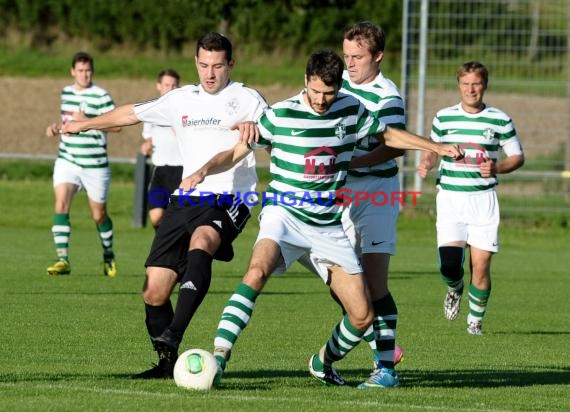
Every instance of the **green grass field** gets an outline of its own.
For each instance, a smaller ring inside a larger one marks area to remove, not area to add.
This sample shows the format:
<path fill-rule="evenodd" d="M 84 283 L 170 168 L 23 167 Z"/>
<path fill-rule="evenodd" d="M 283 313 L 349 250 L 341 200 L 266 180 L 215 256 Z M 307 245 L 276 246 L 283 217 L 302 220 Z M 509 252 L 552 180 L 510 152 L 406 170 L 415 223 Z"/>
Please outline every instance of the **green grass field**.
<path fill-rule="evenodd" d="M 398 254 L 392 261 L 391 288 L 399 307 L 398 343 L 405 349 L 405 360 L 398 368 L 402 386 L 392 391 L 360 391 L 353 388 L 371 372 L 370 350 L 363 344 L 336 366 L 350 384 L 347 388 L 325 387 L 308 377 L 306 358 L 323 344 L 341 315 L 321 281 L 297 265 L 286 275 L 273 278 L 259 299 L 250 325 L 238 342 L 220 389 L 204 393 L 178 389 L 172 381 L 132 381 L 125 378 L 148 367 L 155 359 L 144 327 L 144 310 L 140 295 L 144 270 L 143 266 L 153 235 L 152 229 L 134 229 L 131 224 L 133 184 L 118 179 L 112 183 L 109 209 L 114 221 L 119 277 L 110 280 L 102 275 L 101 253 L 95 229 L 89 217 L 84 193 L 77 196 L 72 211 L 71 261 L 73 270 L 70 277 L 47 277 L 45 269 L 55 256 L 51 239 L 52 191 L 48 178 L 35 181 L 0 179 L 2 199 L 0 218 L 0 256 L 3 267 L 0 294 L 0 411 L 249 411 L 253 410 L 296 411 L 428 410 L 433 411 L 559 411 L 570 409 L 570 357 L 568 346 L 570 331 L 568 228 L 555 225 L 531 227 L 508 221 L 502 226 L 502 251 L 494 258 L 492 295 L 482 337 L 468 336 L 465 330 L 466 301 L 457 322 L 444 320 L 441 305 L 445 289 L 438 275 L 433 218 L 427 214 L 404 213 L 400 220 Z M 253 218 L 236 244 L 236 257 L 231 264 L 216 264 L 210 292 L 185 335 L 182 347 L 210 349 L 222 306 L 240 280 L 256 235 L 257 223 Z"/>

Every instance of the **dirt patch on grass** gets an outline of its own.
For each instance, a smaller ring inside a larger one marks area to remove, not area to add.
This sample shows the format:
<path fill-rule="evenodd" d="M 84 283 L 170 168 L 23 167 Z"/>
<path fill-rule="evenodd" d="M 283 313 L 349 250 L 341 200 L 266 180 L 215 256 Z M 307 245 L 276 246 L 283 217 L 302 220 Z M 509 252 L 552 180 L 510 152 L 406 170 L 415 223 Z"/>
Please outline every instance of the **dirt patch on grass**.
<path fill-rule="evenodd" d="M 58 140 L 45 138 L 46 125 L 59 120 L 59 98 L 62 87 L 70 83 L 70 78 L 57 78 L 31 79 L 7 77 L 0 77 L 0 88 L 3 102 L 0 117 L 2 146 L 0 152 L 46 155 L 56 155 Z M 514 120 L 528 157 L 548 155 L 559 152 L 567 139 L 570 123 L 569 104 L 567 99 L 495 94 L 490 91 L 487 95 L 489 103 L 506 111 Z M 111 93 L 117 105 L 135 102 L 155 97 L 154 83 L 147 80 L 136 80 L 116 79 L 96 82 Z M 137 154 L 141 141 L 142 125 L 126 127 L 120 134 L 109 134 L 109 156 L 132 158 Z M 430 90 L 427 94 L 424 134 L 428 134 L 433 116 L 438 109 L 454 104 L 458 101 L 458 94 L 453 91 Z M 257 88 L 271 104 L 295 94 L 301 89 L 301 81 L 298 88 L 274 86 Z M 415 95 L 410 95 L 408 129 L 416 132 L 415 105 Z"/>

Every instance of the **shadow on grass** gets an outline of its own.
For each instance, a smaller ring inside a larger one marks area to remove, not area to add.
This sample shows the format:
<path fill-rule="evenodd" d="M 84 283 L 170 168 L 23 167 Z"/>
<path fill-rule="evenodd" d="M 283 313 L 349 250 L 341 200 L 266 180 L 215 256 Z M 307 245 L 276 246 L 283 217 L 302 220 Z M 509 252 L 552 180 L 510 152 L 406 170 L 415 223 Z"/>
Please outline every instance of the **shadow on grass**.
<path fill-rule="evenodd" d="M 501 331 L 491 333 L 494 335 L 544 335 L 548 336 L 550 335 L 554 336 L 563 335 L 570 335 L 570 331 L 544 331 L 533 330 L 529 331 L 505 331 L 501 332 Z"/>
<path fill-rule="evenodd" d="M 407 370 L 400 374 L 400 381 L 403 388 L 484 388 L 521 387 L 553 385 L 570 385 L 570 368 L 565 367 L 557 368 L 542 368 L 537 366 L 532 369 L 489 370 L 473 369 L 430 371 Z M 284 384 L 292 386 L 305 386 L 310 383 L 321 386 L 317 381 L 310 378 L 307 370 L 258 370 L 254 371 L 245 371 L 225 372 L 221 389 L 230 390 L 247 388 L 249 390 L 269 390 Z M 56 373 L 52 374 L 43 372 L 35 374 L 27 373 L 12 373 L 0 374 L 0 383 L 11 384 L 26 382 L 54 382 L 85 380 L 94 381 L 104 381 L 110 379 L 126 380 L 132 382 L 150 382 L 143 380 L 131 380 L 128 373 L 95 375 L 91 374 Z M 362 382 L 368 371 L 354 369 L 342 371 L 342 375 L 346 379 L 348 387 L 353 387 Z M 298 385 L 290 379 L 300 379 Z M 170 380 L 163 381 L 170 384 Z M 286 383 L 282 379 L 288 379 Z"/>
<path fill-rule="evenodd" d="M 537 366 L 532 369 L 490 370 L 471 369 L 457 370 L 426 371 L 408 370 L 399 374 L 402 387 L 407 388 L 480 388 L 515 387 L 525 387 L 539 385 L 565 385 L 570 384 L 570 368 L 542 368 Z M 234 386 L 243 386 L 243 382 L 235 382 L 235 380 L 248 380 L 252 385 L 264 387 L 271 383 L 271 381 L 283 378 L 309 378 L 307 370 L 295 371 L 278 371 L 245 371 L 227 372 L 224 376 L 224 387 L 229 389 Z M 343 370 L 342 375 L 347 382 L 347 386 L 355 386 L 362 382 L 369 372 L 362 370 L 352 369 L 354 370 Z M 262 384 L 257 382 L 262 379 Z"/>

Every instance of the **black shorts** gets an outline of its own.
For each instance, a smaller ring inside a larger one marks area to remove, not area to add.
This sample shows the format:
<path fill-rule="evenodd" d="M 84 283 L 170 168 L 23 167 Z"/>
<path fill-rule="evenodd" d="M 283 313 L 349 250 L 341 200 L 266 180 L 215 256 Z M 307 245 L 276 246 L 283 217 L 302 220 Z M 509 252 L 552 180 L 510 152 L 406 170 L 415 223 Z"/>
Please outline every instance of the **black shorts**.
<path fill-rule="evenodd" d="M 159 193 L 154 190 L 156 189 L 163 189 L 165 194 L 172 194 L 180 185 L 182 178 L 183 166 L 172 166 L 167 165 L 163 166 L 155 166 L 152 175 L 148 188 L 148 192 Z M 167 202 L 162 203 L 158 197 L 155 202 L 149 202 L 149 209 L 158 208 L 166 208 L 168 204 Z"/>
<path fill-rule="evenodd" d="M 191 237 L 196 228 L 200 226 L 210 226 L 217 230 L 221 238 L 220 246 L 214 255 L 214 259 L 224 261 L 232 261 L 234 254 L 232 243 L 242 230 L 251 215 L 248 207 L 241 203 L 236 205 L 225 202 L 218 204 L 214 195 L 208 198 L 171 196 L 170 202 L 153 241 L 149 255 L 144 266 L 166 267 L 178 273 L 179 277 L 183 275 L 185 271 L 188 251 Z"/>

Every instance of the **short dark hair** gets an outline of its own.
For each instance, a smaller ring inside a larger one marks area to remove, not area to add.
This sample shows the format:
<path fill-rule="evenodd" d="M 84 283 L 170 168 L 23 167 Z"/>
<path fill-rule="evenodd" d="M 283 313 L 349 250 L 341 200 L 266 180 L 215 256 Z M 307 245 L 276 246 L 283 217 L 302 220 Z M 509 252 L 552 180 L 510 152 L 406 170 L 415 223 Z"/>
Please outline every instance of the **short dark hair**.
<path fill-rule="evenodd" d="M 228 38 L 221 34 L 216 32 L 210 32 L 205 35 L 200 39 L 198 40 L 196 48 L 196 56 L 198 56 L 200 48 L 209 51 L 224 51 L 225 53 L 226 59 L 229 63 L 232 59 L 232 44 Z"/>
<path fill-rule="evenodd" d="M 76 63 L 80 62 L 85 63 L 89 63 L 91 67 L 91 70 L 94 71 L 94 61 L 91 55 L 85 52 L 80 51 L 74 54 L 72 59 L 71 68 L 75 68 Z"/>
<path fill-rule="evenodd" d="M 313 76 L 317 76 L 328 86 L 336 86 L 340 89 L 342 82 L 342 77 L 344 66 L 343 60 L 341 58 L 337 53 L 330 49 L 323 49 L 310 55 L 306 68 L 306 76 L 308 81 Z"/>
<path fill-rule="evenodd" d="M 157 77 L 157 81 L 160 82 L 164 76 L 167 76 L 175 78 L 178 84 L 180 81 L 180 76 L 178 72 L 176 70 L 172 69 L 164 69 L 159 72 Z"/>
<path fill-rule="evenodd" d="M 456 75 L 457 81 L 459 82 L 460 77 L 472 72 L 476 73 L 480 76 L 483 81 L 484 87 L 487 88 L 488 82 L 488 71 L 485 65 L 477 61 L 470 61 L 461 65 L 458 69 Z"/>
<path fill-rule="evenodd" d="M 383 52 L 385 47 L 385 33 L 381 26 L 367 21 L 363 21 L 348 27 L 344 30 L 344 39 L 351 41 L 361 42 L 366 44 L 371 54 L 374 55 L 379 52 Z"/>

